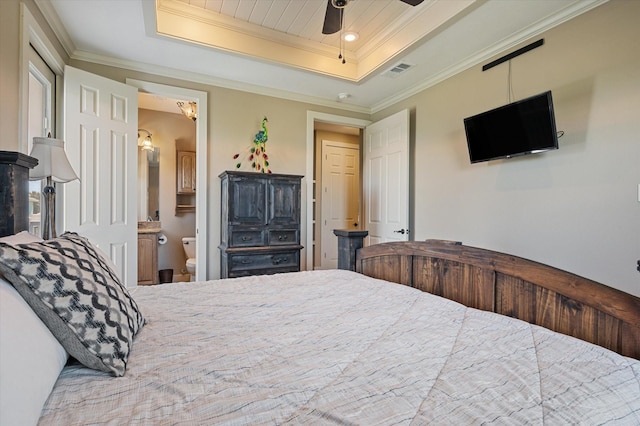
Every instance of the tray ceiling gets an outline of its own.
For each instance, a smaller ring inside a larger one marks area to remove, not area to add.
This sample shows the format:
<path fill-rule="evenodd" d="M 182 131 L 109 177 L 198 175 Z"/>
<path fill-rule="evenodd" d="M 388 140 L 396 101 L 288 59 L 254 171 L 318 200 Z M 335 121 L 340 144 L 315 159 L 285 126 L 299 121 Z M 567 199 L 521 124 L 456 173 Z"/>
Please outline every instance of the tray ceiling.
<path fill-rule="evenodd" d="M 375 112 L 458 73 L 522 46 L 536 36 L 605 2 L 601 0 L 427 0 L 415 8 L 397 0 L 351 0 L 344 11 L 344 31 L 355 31 L 361 35 L 355 43 L 345 46 L 346 65 L 337 58 L 340 48 L 339 34 L 324 36 L 321 29 L 327 0 L 34 0 L 72 59 L 85 61 L 240 90 L 367 113 Z M 399 74 L 388 70 L 407 68 Z"/>

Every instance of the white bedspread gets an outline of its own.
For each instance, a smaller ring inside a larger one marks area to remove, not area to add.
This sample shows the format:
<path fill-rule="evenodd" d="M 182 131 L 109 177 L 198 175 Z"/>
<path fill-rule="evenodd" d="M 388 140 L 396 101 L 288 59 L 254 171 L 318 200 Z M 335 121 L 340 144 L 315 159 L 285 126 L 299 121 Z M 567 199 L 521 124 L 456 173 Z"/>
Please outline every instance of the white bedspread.
<path fill-rule="evenodd" d="M 43 412 L 40 424 L 71 425 L 85 424 L 188 425 L 221 424 L 455 424 L 640 424 L 640 362 L 601 348 L 524 322 L 480 311 L 401 285 L 375 280 L 348 271 L 305 272 L 194 283 L 181 283 L 137 288 L 132 292 L 148 322 L 135 341 L 125 377 L 117 378 L 76 365 L 65 367 Z"/>

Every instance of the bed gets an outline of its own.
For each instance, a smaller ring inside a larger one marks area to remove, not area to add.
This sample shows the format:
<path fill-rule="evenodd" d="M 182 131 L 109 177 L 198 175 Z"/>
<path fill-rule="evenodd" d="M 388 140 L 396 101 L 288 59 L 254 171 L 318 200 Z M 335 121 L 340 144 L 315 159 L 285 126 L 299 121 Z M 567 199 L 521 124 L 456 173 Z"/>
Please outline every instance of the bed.
<path fill-rule="evenodd" d="M 117 290 L 129 344 L 124 364 L 87 367 L 94 359 L 81 363 L 64 348 L 49 351 L 56 361 L 37 376 L 48 374 L 51 384 L 38 383 L 42 399 L 38 404 L 30 398 L 32 422 L 44 425 L 68 424 L 364 424 L 640 424 L 640 299 L 575 275 L 517 257 L 445 241 L 385 243 L 352 251 L 355 270 L 311 271 Z M 118 282 L 108 258 L 79 235 L 64 235 L 65 242 L 43 242 L 23 234 L 0 244 L 4 277 L 13 284 L 32 276 L 28 259 L 45 254 L 51 259 L 73 252 L 72 258 L 93 274 L 81 284 L 87 288 L 102 280 Z M 38 317 L 22 311 L 20 323 L 35 330 L 28 335 L 47 335 Z M 22 303 L 7 283 L 0 314 Z M 30 252 L 8 269 L 10 258 Z M 64 337 L 41 337 L 53 346 Z M 2 410 L 18 408 L 19 398 L 11 406 L 3 401 Z M 13 367 L 20 363 L 28 354 L 14 356 Z M 42 361 L 31 359 L 29 370 Z M 7 293 L 16 300 L 9 308 Z"/>

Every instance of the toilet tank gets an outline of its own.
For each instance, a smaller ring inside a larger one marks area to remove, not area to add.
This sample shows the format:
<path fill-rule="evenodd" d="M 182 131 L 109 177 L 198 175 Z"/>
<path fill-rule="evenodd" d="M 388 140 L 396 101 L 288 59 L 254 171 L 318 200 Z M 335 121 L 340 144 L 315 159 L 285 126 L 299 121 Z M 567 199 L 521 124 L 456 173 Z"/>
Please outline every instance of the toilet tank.
<path fill-rule="evenodd" d="M 183 247 L 187 258 L 195 258 L 196 256 L 196 238 L 194 237 L 183 237 L 182 240 Z"/>

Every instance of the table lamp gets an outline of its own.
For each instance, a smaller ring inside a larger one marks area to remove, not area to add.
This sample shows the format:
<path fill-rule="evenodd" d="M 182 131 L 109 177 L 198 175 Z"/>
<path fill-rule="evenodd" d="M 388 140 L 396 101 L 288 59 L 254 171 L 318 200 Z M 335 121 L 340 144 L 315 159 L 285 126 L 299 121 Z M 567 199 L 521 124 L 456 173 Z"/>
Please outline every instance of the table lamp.
<path fill-rule="evenodd" d="M 64 149 L 64 141 L 62 140 L 49 137 L 33 137 L 33 146 L 30 156 L 38 159 L 38 165 L 34 168 L 30 170 L 29 180 L 39 180 L 46 179 L 46 185 L 43 190 L 44 206 L 42 220 L 42 238 L 46 240 L 57 237 L 55 226 L 55 189 L 54 182 L 65 183 L 74 180 L 78 178 L 69 162 Z"/>

